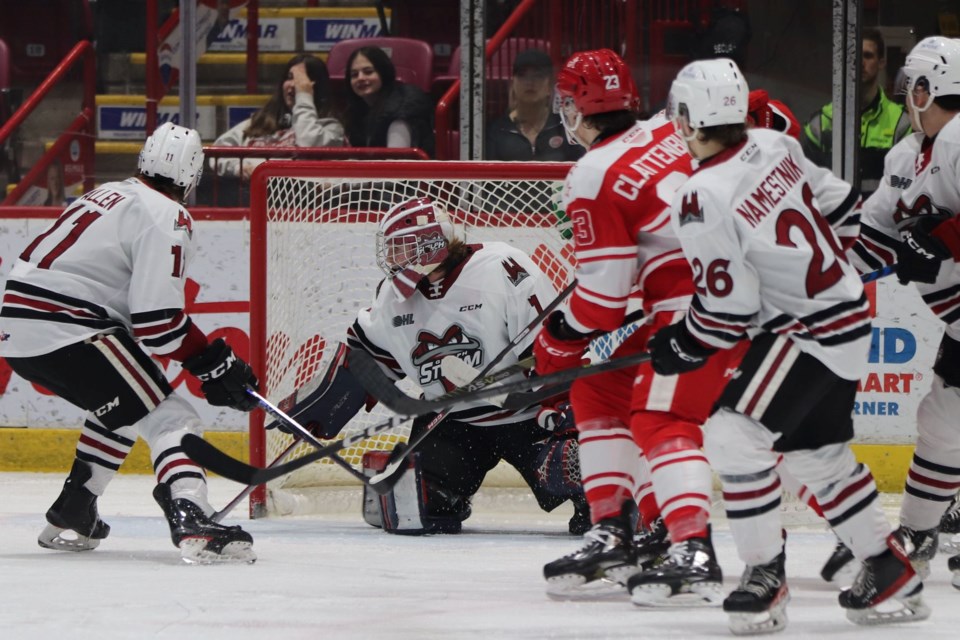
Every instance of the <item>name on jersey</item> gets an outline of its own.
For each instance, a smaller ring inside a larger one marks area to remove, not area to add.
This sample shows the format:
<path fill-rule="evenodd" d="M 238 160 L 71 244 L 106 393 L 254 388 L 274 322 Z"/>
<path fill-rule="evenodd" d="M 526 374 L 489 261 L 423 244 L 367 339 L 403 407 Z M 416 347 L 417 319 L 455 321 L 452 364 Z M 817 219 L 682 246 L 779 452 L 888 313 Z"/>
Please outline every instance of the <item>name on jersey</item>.
<path fill-rule="evenodd" d="M 117 204 L 127 197 L 110 189 L 100 188 L 92 191 L 83 196 L 82 200 L 90 202 L 108 211 Z"/>
<path fill-rule="evenodd" d="M 754 227 L 758 226 L 763 220 L 803 177 L 803 172 L 791 156 L 787 155 L 784 159 L 773 168 L 760 182 L 757 188 L 735 208 L 736 212 Z"/>
<path fill-rule="evenodd" d="M 631 201 L 636 200 L 639 196 L 640 190 L 649 179 L 656 177 L 679 158 L 684 158 L 688 156 L 688 152 L 684 143 L 677 133 L 673 133 L 655 145 L 637 159 L 630 163 L 629 169 L 638 175 L 632 175 L 620 174 L 613 186 L 614 192 Z"/>

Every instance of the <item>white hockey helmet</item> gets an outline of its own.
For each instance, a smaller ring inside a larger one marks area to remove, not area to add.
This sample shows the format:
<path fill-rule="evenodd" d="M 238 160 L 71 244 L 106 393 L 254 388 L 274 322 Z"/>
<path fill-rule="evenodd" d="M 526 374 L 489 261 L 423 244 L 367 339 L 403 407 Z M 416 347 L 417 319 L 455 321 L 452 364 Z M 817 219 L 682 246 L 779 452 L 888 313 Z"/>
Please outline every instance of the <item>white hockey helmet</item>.
<path fill-rule="evenodd" d="M 960 39 L 953 39 L 940 36 L 932 36 L 922 40 L 911 50 L 906 59 L 904 70 L 907 77 L 907 99 L 914 112 L 918 114 L 926 110 L 937 96 L 960 95 Z M 913 90 L 919 86 L 926 90 L 931 96 L 922 109 L 917 107 L 913 99 Z M 920 123 L 915 122 L 915 128 Z M 918 121 L 918 116 L 913 117 Z"/>
<path fill-rule="evenodd" d="M 726 58 L 694 61 L 681 70 L 672 84 L 668 99 L 666 115 L 679 126 L 681 119 L 686 120 L 688 126 L 693 129 L 746 122 L 749 100 L 749 90 L 746 80 L 734 61 Z"/>
<path fill-rule="evenodd" d="M 381 220 L 377 236 L 377 264 L 392 281 L 398 292 L 405 298 L 412 294 L 420 280 L 435 269 L 447 256 L 447 246 L 454 236 L 454 229 L 446 212 L 426 196 L 405 201 L 391 208 Z"/>
<path fill-rule="evenodd" d="M 176 185 L 184 188 L 184 200 L 200 181 L 204 157 L 200 135 L 197 131 L 167 122 L 157 128 L 146 140 L 139 155 L 138 168 L 144 176 L 168 178 Z"/>

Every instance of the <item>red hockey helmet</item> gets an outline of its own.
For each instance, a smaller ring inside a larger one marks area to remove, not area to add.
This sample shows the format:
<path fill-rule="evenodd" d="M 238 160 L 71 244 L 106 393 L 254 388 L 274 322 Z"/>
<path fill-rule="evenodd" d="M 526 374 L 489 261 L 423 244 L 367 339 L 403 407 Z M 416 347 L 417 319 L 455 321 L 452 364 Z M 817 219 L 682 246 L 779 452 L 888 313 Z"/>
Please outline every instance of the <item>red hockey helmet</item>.
<path fill-rule="evenodd" d="M 560 98 L 571 98 L 581 115 L 587 116 L 599 113 L 623 110 L 636 110 L 639 106 L 639 96 L 628 65 L 614 52 L 609 48 L 575 53 L 568 60 L 557 76 L 556 92 Z"/>
<path fill-rule="evenodd" d="M 401 295 L 407 297 L 412 294 L 421 279 L 436 268 L 446 258 L 448 243 L 453 237 L 453 228 L 446 214 L 428 198 L 422 197 L 406 201 L 390 209 L 381 221 L 377 237 L 377 264 L 391 280 Z"/>

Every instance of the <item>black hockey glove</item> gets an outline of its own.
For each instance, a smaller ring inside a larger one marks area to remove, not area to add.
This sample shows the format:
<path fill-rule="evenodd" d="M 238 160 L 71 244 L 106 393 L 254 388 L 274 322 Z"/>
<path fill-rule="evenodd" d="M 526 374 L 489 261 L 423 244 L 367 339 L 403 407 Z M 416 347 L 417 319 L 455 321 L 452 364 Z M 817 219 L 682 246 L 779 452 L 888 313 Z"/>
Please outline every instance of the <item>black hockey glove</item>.
<path fill-rule="evenodd" d="M 648 351 L 651 356 L 651 363 L 655 372 L 661 375 L 675 375 L 695 370 L 704 365 L 707 359 L 716 349 L 703 345 L 687 330 L 685 321 L 681 321 L 660 330 L 651 338 L 648 344 Z"/>
<path fill-rule="evenodd" d="M 237 357 L 223 339 L 218 339 L 213 342 L 199 355 L 189 358 L 183 362 L 183 367 L 202 382 L 201 389 L 209 404 L 216 406 L 227 406 L 240 411 L 250 411 L 258 407 L 257 401 L 245 391 L 248 386 L 258 391 L 258 382 L 249 365 Z"/>
<path fill-rule="evenodd" d="M 901 232 L 902 242 L 898 248 L 896 273 L 900 283 L 918 282 L 931 284 L 935 282 L 939 273 L 941 263 L 945 260 L 952 258 L 951 252 L 941 240 L 930 234 L 943 220 L 942 216 L 921 218 L 914 226 Z"/>

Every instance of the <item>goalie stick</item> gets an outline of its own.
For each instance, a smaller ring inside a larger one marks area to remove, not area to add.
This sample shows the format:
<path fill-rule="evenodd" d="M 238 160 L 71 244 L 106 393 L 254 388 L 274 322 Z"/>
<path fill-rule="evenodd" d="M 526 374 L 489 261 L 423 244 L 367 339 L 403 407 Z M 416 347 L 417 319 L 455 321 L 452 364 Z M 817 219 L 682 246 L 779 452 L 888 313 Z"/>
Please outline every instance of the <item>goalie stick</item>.
<path fill-rule="evenodd" d="M 248 388 L 247 393 L 258 401 L 261 407 L 275 418 L 281 421 L 294 430 L 300 439 L 304 440 L 318 449 L 324 449 L 324 444 L 313 436 L 311 432 L 276 406 L 267 400 L 255 390 Z M 377 485 L 372 485 L 369 478 L 334 452 L 327 456 L 335 463 L 364 484 L 370 485 L 378 493 L 387 493 L 394 485 L 382 482 Z"/>
<path fill-rule="evenodd" d="M 227 515 L 255 489 L 256 485 L 252 485 L 246 487 L 226 505 L 211 516 L 211 520 L 218 523 Z M 301 442 L 295 438 L 294 441 L 270 463 L 267 468 L 272 468 L 283 462 Z"/>
<path fill-rule="evenodd" d="M 243 484 L 254 485 L 264 484 L 354 445 L 366 439 L 394 428 L 407 419 L 400 417 L 394 417 L 389 420 L 366 428 L 359 432 L 286 463 L 276 464 L 266 468 L 257 467 L 233 458 L 195 434 L 186 434 L 180 441 L 185 453 L 198 464 L 223 477 Z M 400 476 L 401 461 L 445 418 L 446 411 L 437 415 L 417 437 L 402 449 L 398 446 L 399 453 L 382 472 L 373 477 L 364 479 L 376 493 L 387 493 Z M 576 280 L 570 284 L 526 327 L 512 340 L 510 344 L 487 365 L 487 370 L 498 364 L 509 351 L 518 344 L 534 329 L 572 292 L 576 285 Z M 379 369 L 376 363 L 372 362 L 382 376 L 389 381 L 389 386 L 400 391 Z"/>
<path fill-rule="evenodd" d="M 225 453 L 199 436 L 191 433 L 184 435 L 181 442 L 184 452 L 198 464 L 225 478 L 244 484 L 251 485 L 264 484 L 354 445 L 363 440 L 395 428 L 407 419 L 395 417 L 387 421 L 368 427 L 357 433 L 291 461 L 266 468 L 256 467 L 234 458 Z"/>

